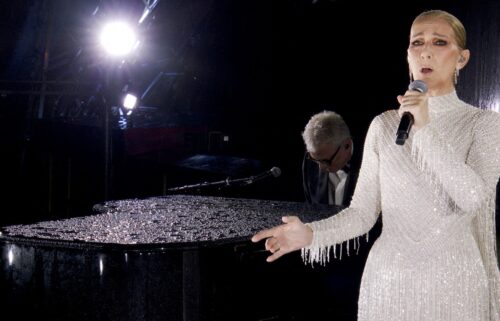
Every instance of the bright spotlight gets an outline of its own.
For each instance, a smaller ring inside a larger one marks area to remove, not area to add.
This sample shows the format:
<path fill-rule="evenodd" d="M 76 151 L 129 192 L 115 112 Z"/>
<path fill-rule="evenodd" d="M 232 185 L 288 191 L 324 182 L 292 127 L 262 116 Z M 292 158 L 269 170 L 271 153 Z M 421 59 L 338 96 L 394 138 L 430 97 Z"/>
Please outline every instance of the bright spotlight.
<path fill-rule="evenodd" d="M 125 96 L 123 103 L 123 107 L 126 109 L 131 110 L 135 108 L 137 103 L 137 96 L 134 95 L 129 93 Z"/>
<path fill-rule="evenodd" d="M 116 56 L 122 56 L 127 54 L 133 49 L 137 42 L 136 36 L 133 30 L 129 26 L 124 23 L 120 22 L 108 23 L 104 28 L 103 28 L 100 39 L 103 46 L 109 54 Z"/>

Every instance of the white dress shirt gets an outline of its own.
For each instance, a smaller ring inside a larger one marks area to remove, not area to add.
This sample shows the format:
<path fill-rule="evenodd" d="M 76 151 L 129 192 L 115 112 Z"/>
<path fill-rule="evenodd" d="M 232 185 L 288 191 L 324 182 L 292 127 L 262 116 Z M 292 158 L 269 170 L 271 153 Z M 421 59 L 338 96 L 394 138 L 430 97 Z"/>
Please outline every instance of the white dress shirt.
<path fill-rule="evenodd" d="M 345 185 L 346 183 L 348 174 L 344 170 L 339 170 L 334 173 L 329 173 L 329 204 L 334 205 L 343 205 L 342 202 L 344 198 Z"/>

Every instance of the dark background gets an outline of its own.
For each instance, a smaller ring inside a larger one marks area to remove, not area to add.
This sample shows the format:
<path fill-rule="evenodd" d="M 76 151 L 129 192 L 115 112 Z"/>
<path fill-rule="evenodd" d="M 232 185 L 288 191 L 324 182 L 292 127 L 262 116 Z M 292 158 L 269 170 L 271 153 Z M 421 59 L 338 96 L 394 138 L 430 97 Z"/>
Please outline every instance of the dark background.
<path fill-rule="evenodd" d="M 396 96 L 404 92 L 408 83 L 406 52 L 409 29 L 414 16 L 426 9 L 445 9 L 459 17 L 468 31 L 472 59 L 459 78 L 458 95 L 471 104 L 498 111 L 500 107 L 499 25 L 500 5 L 498 1 L 422 1 L 397 4 L 382 1 L 272 0 L 233 1 L 225 0 L 183 0 L 159 1 L 153 12 L 139 28 L 141 45 L 136 53 L 122 61 L 107 59 L 96 42 L 99 29 L 106 20 L 122 16 L 136 23 L 144 7 L 143 1 L 19 0 L 3 4 L 0 13 L 0 172 L 2 185 L 0 225 L 29 222 L 90 214 L 92 205 L 105 200 L 163 195 L 171 187 L 258 174 L 274 166 L 280 167 L 283 173 L 280 178 L 264 180 L 247 187 L 204 190 L 199 193 L 225 196 L 303 201 L 300 166 L 304 150 L 300 133 L 310 116 L 325 109 L 334 110 L 343 115 L 354 136 L 356 152 L 360 153 L 365 133 L 372 118 L 387 109 L 397 108 Z M 124 126 L 118 117 L 119 95 L 125 83 L 143 94 L 155 79 L 159 79 Z M 104 109 L 111 110 L 112 141 L 108 189 L 105 184 Z M 182 161 L 194 155 L 213 155 L 215 160 L 189 167 Z"/>

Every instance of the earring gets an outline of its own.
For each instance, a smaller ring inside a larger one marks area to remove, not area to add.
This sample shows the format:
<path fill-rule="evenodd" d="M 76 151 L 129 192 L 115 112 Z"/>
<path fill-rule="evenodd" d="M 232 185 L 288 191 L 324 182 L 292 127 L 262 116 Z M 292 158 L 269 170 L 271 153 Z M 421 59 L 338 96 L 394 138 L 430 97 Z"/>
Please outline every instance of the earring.
<path fill-rule="evenodd" d="M 459 69 L 456 68 L 454 74 L 454 84 L 457 85 L 458 81 L 459 73 Z"/>
<path fill-rule="evenodd" d="M 410 83 L 414 82 L 413 81 L 413 76 L 411 71 L 409 71 L 409 75 Z"/>

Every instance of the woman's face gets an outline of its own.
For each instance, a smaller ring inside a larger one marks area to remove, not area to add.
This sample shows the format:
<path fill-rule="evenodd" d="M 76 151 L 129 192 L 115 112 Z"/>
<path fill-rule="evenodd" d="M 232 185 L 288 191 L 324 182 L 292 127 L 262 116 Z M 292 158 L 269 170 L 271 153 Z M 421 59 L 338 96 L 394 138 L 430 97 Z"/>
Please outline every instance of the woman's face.
<path fill-rule="evenodd" d="M 468 50 L 462 50 L 458 47 L 453 30 L 447 22 L 441 19 L 429 18 L 413 24 L 410 34 L 410 42 L 408 50 L 408 60 L 410 69 L 415 79 L 423 80 L 429 86 L 429 94 L 432 96 L 446 94 L 454 90 L 454 75 L 455 69 L 459 69 L 463 67 L 467 61 L 469 56 Z"/>

